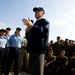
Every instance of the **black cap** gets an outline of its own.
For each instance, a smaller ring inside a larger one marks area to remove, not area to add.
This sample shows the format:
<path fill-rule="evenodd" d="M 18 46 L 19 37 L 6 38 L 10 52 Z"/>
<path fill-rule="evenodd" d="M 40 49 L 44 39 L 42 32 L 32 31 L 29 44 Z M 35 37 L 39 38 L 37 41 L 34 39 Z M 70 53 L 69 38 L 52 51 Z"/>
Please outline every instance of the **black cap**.
<path fill-rule="evenodd" d="M 9 28 L 7 28 L 5 29 L 10 31 L 11 29 L 12 28 L 7 27 Z"/>
<path fill-rule="evenodd" d="M 45 13 L 44 9 L 41 7 L 34 7 L 33 9 L 34 13 L 36 10 L 43 11 Z"/>
<path fill-rule="evenodd" d="M 6 30 L 2 29 L 0 29 L 0 32 L 6 32 Z"/>
<path fill-rule="evenodd" d="M 61 38 L 59 35 L 57 38 Z"/>
<path fill-rule="evenodd" d="M 21 32 L 21 28 L 17 27 L 16 30 L 20 30 Z"/>

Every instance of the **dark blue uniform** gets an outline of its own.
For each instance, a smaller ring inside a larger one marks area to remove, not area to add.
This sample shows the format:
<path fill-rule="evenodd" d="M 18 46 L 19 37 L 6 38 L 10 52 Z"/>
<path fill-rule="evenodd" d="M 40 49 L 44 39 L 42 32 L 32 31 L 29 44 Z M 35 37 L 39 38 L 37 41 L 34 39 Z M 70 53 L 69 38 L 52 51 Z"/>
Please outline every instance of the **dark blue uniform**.
<path fill-rule="evenodd" d="M 46 52 L 48 48 L 48 42 L 49 28 L 49 23 L 46 19 L 42 18 L 43 19 L 37 20 L 34 24 L 34 25 L 31 30 L 28 38 L 28 42 L 27 49 L 30 54 L 30 52 L 41 53 L 46 53 Z"/>
<path fill-rule="evenodd" d="M 34 75 L 43 75 L 44 64 L 45 54 L 47 51 L 48 47 L 48 43 L 49 29 L 49 23 L 46 19 L 42 18 L 36 21 L 31 29 L 28 37 L 27 50 L 30 54 L 29 57 L 30 55 L 29 60 L 31 70 L 31 74 Z"/>

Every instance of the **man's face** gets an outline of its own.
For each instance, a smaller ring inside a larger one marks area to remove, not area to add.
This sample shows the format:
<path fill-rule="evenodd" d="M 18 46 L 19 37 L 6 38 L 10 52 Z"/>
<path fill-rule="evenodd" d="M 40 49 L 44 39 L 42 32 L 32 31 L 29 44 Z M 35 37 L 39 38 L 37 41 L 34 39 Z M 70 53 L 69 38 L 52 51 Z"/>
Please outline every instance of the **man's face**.
<path fill-rule="evenodd" d="M 57 42 L 60 42 L 60 38 L 57 38 Z"/>
<path fill-rule="evenodd" d="M 3 36 L 5 35 L 5 32 L 0 32 L 0 35 Z"/>
<path fill-rule="evenodd" d="M 65 55 L 65 51 L 63 49 L 60 53 L 61 55 Z"/>
<path fill-rule="evenodd" d="M 20 30 L 16 30 L 16 34 L 19 35 L 20 35 L 21 30 L 20 32 Z"/>
<path fill-rule="evenodd" d="M 44 13 L 43 11 L 36 10 L 35 13 L 35 18 L 38 19 L 42 17 L 43 17 Z"/>
<path fill-rule="evenodd" d="M 10 34 L 10 30 L 6 30 L 6 34 Z"/>
<path fill-rule="evenodd" d="M 50 52 L 49 50 L 49 55 L 52 55 L 53 53 L 52 49 Z"/>

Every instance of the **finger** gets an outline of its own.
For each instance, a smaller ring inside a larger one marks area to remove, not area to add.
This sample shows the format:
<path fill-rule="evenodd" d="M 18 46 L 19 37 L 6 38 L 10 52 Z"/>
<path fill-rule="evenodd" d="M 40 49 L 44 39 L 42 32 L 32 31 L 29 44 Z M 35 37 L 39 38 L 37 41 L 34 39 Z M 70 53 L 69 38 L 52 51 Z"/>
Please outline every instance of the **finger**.
<path fill-rule="evenodd" d="M 29 17 L 28 19 L 30 21 L 31 21 Z"/>

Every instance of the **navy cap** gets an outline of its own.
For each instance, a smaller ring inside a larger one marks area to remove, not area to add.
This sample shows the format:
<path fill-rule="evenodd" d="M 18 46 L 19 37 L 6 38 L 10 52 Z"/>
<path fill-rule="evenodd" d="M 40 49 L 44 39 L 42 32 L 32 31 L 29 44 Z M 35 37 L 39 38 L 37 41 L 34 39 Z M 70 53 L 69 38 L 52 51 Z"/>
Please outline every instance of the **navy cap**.
<path fill-rule="evenodd" d="M 0 29 L 0 32 L 6 32 L 6 30 L 2 29 Z"/>
<path fill-rule="evenodd" d="M 34 7 L 33 9 L 34 13 L 36 10 L 43 11 L 45 13 L 44 9 L 41 7 Z"/>
<path fill-rule="evenodd" d="M 20 30 L 21 32 L 21 28 L 17 27 L 16 30 Z"/>
<path fill-rule="evenodd" d="M 62 38 L 59 36 L 57 36 L 57 38 Z"/>

